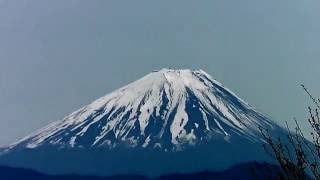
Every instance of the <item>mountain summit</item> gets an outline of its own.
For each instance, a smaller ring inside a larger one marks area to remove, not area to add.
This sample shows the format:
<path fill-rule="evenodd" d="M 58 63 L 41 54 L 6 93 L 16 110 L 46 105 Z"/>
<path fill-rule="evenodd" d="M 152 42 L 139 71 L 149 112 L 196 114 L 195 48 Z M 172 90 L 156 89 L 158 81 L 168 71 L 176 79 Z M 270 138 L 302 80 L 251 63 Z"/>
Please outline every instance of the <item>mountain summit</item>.
<path fill-rule="evenodd" d="M 263 142 L 259 130 L 259 126 L 269 129 L 271 133 L 284 134 L 285 130 L 256 110 L 202 70 L 183 70 L 163 69 L 158 71 L 154 71 L 138 80 L 111 93 L 72 113 L 59 121 L 55 122 L 11 145 L 3 151 L 0 157 L 0 164 L 29 168 L 48 173 L 74 173 L 104 175 L 127 174 L 137 174 L 155 176 L 168 173 L 187 172 L 193 172 L 205 170 L 222 170 L 240 163 L 270 160 L 261 146 Z"/>
<path fill-rule="evenodd" d="M 154 148 L 166 151 L 178 151 L 188 147 L 208 142 L 214 138 L 222 138 L 226 141 L 231 141 L 235 135 L 253 141 L 260 141 L 259 136 L 258 126 L 272 128 L 272 122 L 259 113 L 253 108 L 202 70 L 181 70 L 163 69 L 151 73 L 134 82 L 111 93 L 72 113 L 60 121 L 55 122 L 14 144 L 10 148 L 20 147 L 31 148 L 36 148 L 42 146 L 52 146 L 76 148 L 90 148 L 99 147 L 112 148 L 121 146 L 147 148 Z"/>

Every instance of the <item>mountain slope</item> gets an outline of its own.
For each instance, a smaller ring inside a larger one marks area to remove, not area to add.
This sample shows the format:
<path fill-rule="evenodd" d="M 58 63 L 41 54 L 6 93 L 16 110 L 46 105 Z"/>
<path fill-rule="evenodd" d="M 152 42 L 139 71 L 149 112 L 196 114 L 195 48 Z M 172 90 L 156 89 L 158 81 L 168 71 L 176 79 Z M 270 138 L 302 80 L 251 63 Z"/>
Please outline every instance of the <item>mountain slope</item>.
<path fill-rule="evenodd" d="M 151 73 L 136 81 L 111 93 L 72 113 L 61 120 L 53 123 L 13 144 L 6 148 L 0 158 L 0 164 L 22 167 L 26 167 L 49 173 L 73 173 L 107 175 L 122 174 L 138 174 L 152 176 L 157 176 L 163 174 L 180 172 L 185 173 L 206 170 L 222 170 L 236 164 L 251 161 L 271 161 L 261 146 L 264 142 L 261 138 L 258 127 L 260 126 L 269 129 L 272 133 L 281 135 L 285 134 L 285 130 L 266 117 L 206 73 L 202 71 L 162 69 Z"/>
<path fill-rule="evenodd" d="M 159 71 L 150 73 L 141 79 L 97 100 L 66 117 L 61 121 L 56 122 L 46 127 L 14 144 L 10 148 L 20 146 L 28 148 L 36 148 L 40 146 L 51 145 L 63 147 L 82 147 L 86 148 L 99 147 L 103 147 L 112 148 L 121 145 L 133 147 L 152 148 L 157 148 L 165 150 L 181 150 L 185 147 L 209 141 L 214 136 L 221 136 L 227 141 L 234 136 L 239 136 L 254 141 L 259 140 L 258 126 L 273 128 L 272 122 L 256 111 L 250 106 L 203 71 L 177 70 L 164 69 Z"/>

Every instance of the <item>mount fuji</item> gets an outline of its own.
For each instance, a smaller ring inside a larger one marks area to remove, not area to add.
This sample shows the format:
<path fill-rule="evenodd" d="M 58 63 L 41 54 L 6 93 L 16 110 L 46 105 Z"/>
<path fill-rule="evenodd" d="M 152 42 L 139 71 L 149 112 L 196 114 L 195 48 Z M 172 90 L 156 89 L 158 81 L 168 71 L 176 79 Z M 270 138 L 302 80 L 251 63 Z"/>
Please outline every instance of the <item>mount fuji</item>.
<path fill-rule="evenodd" d="M 52 123 L 2 150 L 0 158 L 0 163 L 7 165 L 32 168 L 40 171 L 52 173 L 77 173 L 105 175 L 137 173 L 135 174 L 157 175 L 175 172 L 192 172 L 202 170 L 221 170 L 236 164 L 252 161 L 271 161 L 261 146 L 264 142 L 259 131 L 259 126 L 268 129 L 275 134 L 284 135 L 286 131 L 247 103 L 212 77 L 202 70 L 183 70 L 163 69 L 158 71 L 154 71 L 138 80 L 111 93 L 72 113 L 59 121 Z"/>

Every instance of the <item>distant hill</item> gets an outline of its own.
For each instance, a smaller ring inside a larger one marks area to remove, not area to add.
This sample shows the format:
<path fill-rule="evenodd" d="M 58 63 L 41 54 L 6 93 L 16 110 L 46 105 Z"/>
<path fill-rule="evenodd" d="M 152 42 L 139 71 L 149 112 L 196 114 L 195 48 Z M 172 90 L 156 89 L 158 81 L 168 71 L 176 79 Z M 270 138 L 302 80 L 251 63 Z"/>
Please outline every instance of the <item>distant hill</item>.
<path fill-rule="evenodd" d="M 156 180 L 206 180 L 219 179 L 226 180 L 243 179 L 247 180 L 254 179 L 280 179 L 280 175 L 281 171 L 279 167 L 271 164 L 265 163 L 250 162 L 250 163 L 241 164 L 220 172 L 215 172 L 205 171 L 196 173 L 186 174 L 171 174 L 152 178 L 143 176 L 135 175 L 121 175 L 104 177 L 98 176 L 72 175 L 51 175 L 40 173 L 36 171 L 28 169 L 20 168 L 14 168 L 10 167 L 0 166 L 0 179 L 3 180 L 147 180 L 151 179 Z"/>

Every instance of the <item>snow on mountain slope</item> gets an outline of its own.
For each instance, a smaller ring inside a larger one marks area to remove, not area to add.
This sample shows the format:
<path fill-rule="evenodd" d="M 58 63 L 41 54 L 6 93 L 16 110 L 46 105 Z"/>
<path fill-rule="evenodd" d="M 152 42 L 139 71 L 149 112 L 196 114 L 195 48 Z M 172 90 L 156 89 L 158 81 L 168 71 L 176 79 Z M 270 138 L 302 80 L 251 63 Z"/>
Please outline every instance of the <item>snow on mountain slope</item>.
<path fill-rule="evenodd" d="M 45 146 L 53 146 L 71 148 L 91 148 L 100 147 L 104 148 L 127 147 L 146 148 L 150 149 L 154 148 L 166 151 L 179 151 L 191 146 L 208 142 L 215 138 L 219 138 L 231 143 L 234 137 L 238 137 L 252 141 L 261 141 L 258 126 L 273 129 L 276 125 L 209 75 L 203 71 L 161 69 L 163 70 L 153 72 L 134 82 L 111 93 L 72 113 L 60 121 L 55 122 L 10 146 L 9 149 L 20 148 L 35 148 Z"/>

